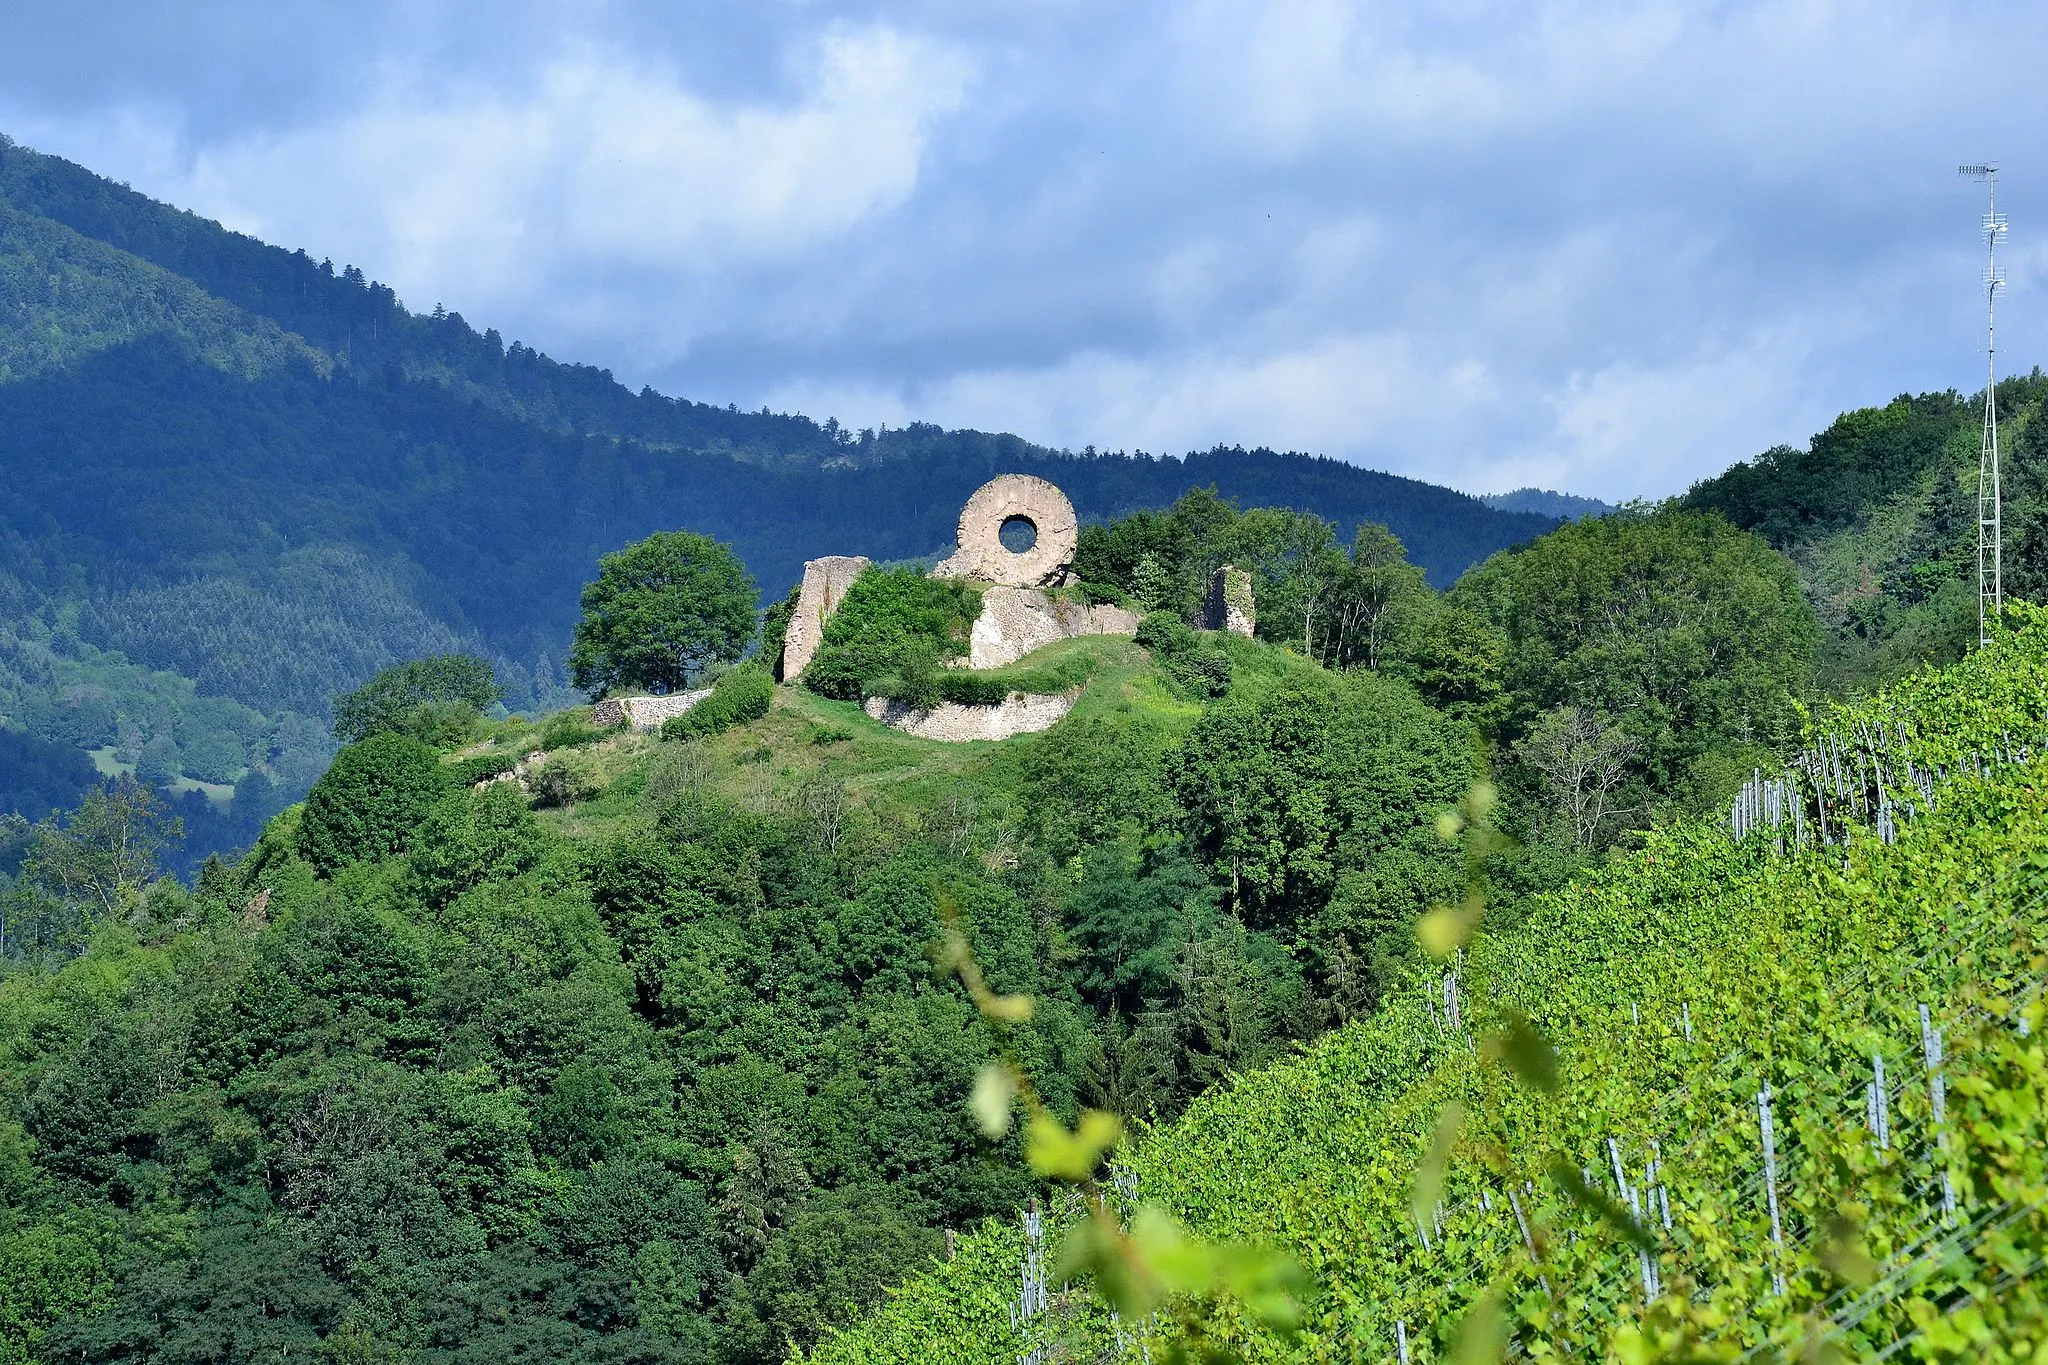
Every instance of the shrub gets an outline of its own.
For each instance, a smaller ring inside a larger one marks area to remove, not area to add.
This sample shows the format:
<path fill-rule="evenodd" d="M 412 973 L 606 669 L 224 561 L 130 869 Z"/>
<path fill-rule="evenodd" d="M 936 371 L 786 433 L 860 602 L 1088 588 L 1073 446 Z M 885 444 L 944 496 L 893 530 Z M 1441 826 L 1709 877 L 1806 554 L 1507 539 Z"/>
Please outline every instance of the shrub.
<path fill-rule="evenodd" d="M 1135 634 L 1135 641 L 1160 656 L 1169 656 L 1184 653 L 1192 649 L 1196 638 L 1196 633 L 1178 614 L 1168 611 L 1155 611 L 1143 617 Z"/>
<path fill-rule="evenodd" d="M 434 802 L 448 787 L 448 778 L 435 750 L 418 740 L 383 731 L 343 748 L 309 793 L 297 832 L 298 851 L 323 874 L 355 862 L 385 857 L 406 850 L 412 834 Z"/>
<path fill-rule="evenodd" d="M 442 906 L 476 885 L 518 876 L 539 861 L 545 838 L 521 791 L 511 784 L 497 784 L 478 794 L 459 789 L 445 794 L 426 812 L 411 854 L 411 884 L 428 906 Z"/>
<path fill-rule="evenodd" d="M 964 653 L 970 627 L 981 606 L 978 594 L 958 580 L 927 578 L 913 569 L 882 570 L 870 568 L 857 578 L 824 630 L 821 647 L 802 677 L 805 686 L 820 695 L 848 701 L 886 693 L 916 704 L 930 704 L 918 698 L 936 698 L 930 682 L 941 664 Z"/>
<path fill-rule="evenodd" d="M 409 661 L 383 669 L 362 686 L 333 700 L 333 734 L 344 743 L 353 743 L 379 732 L 399 733 L 432 745 L 457 744 L 470 733 L 482 712 L 500 700 L 500 690 L 490 663 L 472 655 L 450 654 Z"/>
<path fill-rule="evenodd" d="M 939 675 L 936 682 L 938 694 L 942 700 L 962 705 L 994 705 L 1003 702 L 1013 689 L 1004 678 L 985 673 L 969 671 L 948 671 Z"/>
<path fill-rule="evenodd" d="M 573 752 L 551 758 L 531 771 L 528 781 L 536 803 L 543 806 L 568 807 L 597 795 L 604 786 L 602 777 L 589 757 Z"/>
<path fill-rule="evenodd" d="M 719 678 L 710 695 L 683 714 L 669 718 L 662 726 L 662 738 L 676 740 L 719 734 L 729 728 L 758 719 L 766 714 L 773 700 L 775 685 L 765 666 L 758 663 L 749 663 L 734 667 Z"/>
<path fill-rule="evenodd" d="M 540 745 L 543 750 L 553 751 L 579 748 L 606 738 L 606 732 L 590 726 L 582 713 L 571 711 L 554 716 L 542 731 Z"/>
<path fill-rule="evenodd" d="M 468 787 L 514 770 L 518 760 L 515 754 L 487 754 L 465 758 L 447 767 L 455 783 Z"/>
<path fill-rule="evenodd" d="M 1229 690 L 1232 675 L 1229 657 L 1221 642 L 1212 634 L 1194 631 L 1183 619 L 1171 612 L 1154 612 L 1142 619 L 1135 637 L 1138 643 L 1151 650 L 1173 681 L 1195 697 L 1212 698 L 1222 696 Z"/>

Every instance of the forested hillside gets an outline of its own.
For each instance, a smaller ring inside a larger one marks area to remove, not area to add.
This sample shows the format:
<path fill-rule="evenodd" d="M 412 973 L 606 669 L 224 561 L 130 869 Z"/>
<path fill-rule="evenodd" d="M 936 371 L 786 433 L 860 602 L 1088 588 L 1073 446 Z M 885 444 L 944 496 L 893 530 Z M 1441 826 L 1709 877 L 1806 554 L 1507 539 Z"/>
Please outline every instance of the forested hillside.
<path fill-rule="evenodd" d="M 487 717 L 489 665 L 450 657 L 391 670 L 334 706 L 350 744 L 242 860 L 208 862 L 189 886 L 159 874 L 170 813 L 143 783 L 121 782 L 16 835 L 20 874 L 0 898 L 0 1359 L 184 1362 L 327 1353 L 353 1359 L 766 1362 L 818 1341 L 979 1224 L 1047 1193 L 1011 1137 L 990 1138 L 965 1101 L 991 1057 L 1020 1050 L 1051 1113 L 1107 1110 L 1166 1123 L 1228 1077 L 1275 1063 L 1336 1025 L 1380 1012 L 1426 969 L 1412 927 L 1483 859 L 1495 886 L 1490 922 L 1510 926 L 1607 849 L 1719 801 L 1792 710 L 1811 666 L 1812 624 L 1789 568 L 1755 537 L 1698 514 L 1644 510 L 1583 522 L 1490 562 L 1478 596 L 1436 592 L 1382 526 L 1340 543 L 1328 522 L 1290 509 L 1236 508 L 1204 491 L 1085 532 L 1078 594 L 1144 611 L 1137 636 L 1064 639 L 993 673 L 941 668 L 963 648 L 974 587 L 876 567 L 849 589 L 801 686 L 774 686 L 727 621 L 683 683 L 714 679 L 708 700 L 654 732 L 602 731 L 581 707 L 536 720 Z M 879 725 L 858 699 L 928 700 L 991 689 L 1070 693 L 1074 707 L 1052 729 L 996 743 L 938 744 Z M 1221 559 L 1248 566 L 1273 610 L 1258 640 L 1191 629 L 1186 614 Z M 1483 776 L 1489 747 L 1514 769 L 1494 818 L 1519 846 L 1467 841 L 1441 823 Z M 1602 759 L 1599 810 L 1549 756 L 1576 694 Z M 1029 1022 L 993 1025 L 937 952 L 950 932 L 970 947 L 986 988 L 1034 1000 Z M 695 555 L 750 619 L 744 569 L 716 542 L 677 534 L 611 556 Z M 579 626 L 578 660 L 654 669 L 595 599 Z M 1610 678 L 1630 641 L 1663 662 Z"/>
<path fill-rule="evenodd" d="M 1718 1361 L 1781 1359 L 2034 1360 L 2048 1324 L 2039 1276 L 2048 1252 L 2042 927 L 2048 916 L 2048 799 L 2039 756 L 2048 745 L 2048 614 L 2022 607 L 2020 630 L 1948 671 L 1913 677 L 1861 706 L 1827 712 L 1792 785 L 1759 786 L 1732 828 L 1727 815 L 1657 830 L 1637 852 L 1536 900 L 1518 927 L 1478 937 L 1301 1058 L 1234 1078 L 1115 1153 L 1108 1210 L 1143 1227 L 1148 1205 L 1210 1239 L 1284 1249 L 1305 1272 L 1296 1331 L 1274 1331 L 1275 1314 L 1226 1297 L 1175 1315 L 1115 1319 L 1061 1243 L 1089 1221 L 1079 1190 L 1054 1202 L 1035 1254 L 1050 1278 L 1042 1301 L 1024 1301 L 1033 1244 L 1017 1217 L 993 1221 L 863 1323 L 805 1357 L 819 1365 L 1007 1365 L 1021 1358 L 1139 1360 L 1198 1345 L 1208 1359 L 1260 1361 L 1595 1359 Z M 1158 1271 L 1115 1261 L 1098 1282 L 1126 1297 L 1149 1274 L 1186 1276 L 1187 1249 L 1154 1234 Z"/>
<path fill-rule="evenodd" d="M 1832 687 L 1854 690 L 1876 686 L 1925 661 L 1953 661 L 1976 636 L 1976 496 L 1981 443 L 1982 397 L 1949 392 L 1899 396 L 1886 406 L 1849 411 L 1802 449 L 1781 445 L 1694 486 L 1683 501 L 1757 532 L 1794 560 L 1826 630 L 1822 678 Z M 2038 420 L 2048 384 L 2039 370 L 1999 382 L 1997 394 L 2004 460 L 2005 584 L 2009 594 L 2037 602 L 2048 594 L 2048 425 Z"/>
<path fill-rule="evenodd" d="M 1488 555 L 1555 525 L 1547 515 L 1502 512 L 1450 490 L 1302 455 L 1219 449 L 1177 459 L 1052 451 L 1015 437 L 932 427 L 854 432 L 800 415 L 757 413 L 626 389 L 601 369 L 558 362 L 440 309 L 413 311 L 362 272 L 261 243 L 0 138 L 0 693 L 12 698 L 0 721 L 41 737 L 106 750 L 126 769 L 153 743 L 185 778 L 223 784 L 251 777 L 296 794 L 327 759 L 326 701 L 394 660 L 462 648 L 490 657 L 515 709 L 566 705 L 563 658 L 580 588 L 600 553 L 659 528 L 688 527 L 733 542 L 767 592 L 778 596 L 816 554 L 859 553 L 887 561 L 944 552 L 966 495 L 995 472 L 1034 472 L 1061 484 L 1087 519 L 1166 505 L 1192 487 L 1212 486 L 1243 504 L 1300 507 L 1348 529 L 1367 519 L 1390 525 L 1439 587 Z M 193 681 L 200 699 L 237 704 L 232 724 L 195 705 L 143 713 L 122 701 L 166 672 Z M 269 810 L 245 806 L 224 828 L 246 840 Z"/>

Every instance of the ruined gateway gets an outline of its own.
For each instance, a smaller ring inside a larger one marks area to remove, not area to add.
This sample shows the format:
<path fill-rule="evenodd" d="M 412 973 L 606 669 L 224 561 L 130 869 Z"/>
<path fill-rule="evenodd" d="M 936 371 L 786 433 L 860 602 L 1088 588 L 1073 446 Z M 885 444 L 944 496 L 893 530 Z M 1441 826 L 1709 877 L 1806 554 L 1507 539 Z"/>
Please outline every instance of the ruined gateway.
<path fill-rule="evenodd" d="M 988 481 L 971 496 L 960 514 L 954 552 L 932 570 L 932 576 L 961 578 L 985 584 L 982 609 L 971 629 L 966 667 L 980 671 L 1003 667 L 1054 641 L 1086 635 L 1133 635 L 1141 619 L 1136 613 L 1113 605 L 1089 605 L 1053 597 L 1047 590 L 1069 586 L 1080 527 L 1071 502 L 1055 484 L 1033 476 L 1009 474 Z M 971 706 L 947 703 L 926 711 L 881 698 L 869 698 L 863 709 L 877 720 L 921 737 L 957 741 L 1001 738 L 1048 729 L 1067 713 L 1076 697 L 1016 693 L 997 705 Z M 827 621 L 869 559 L 856 556 L 833 556 L 807 562 L 797 604 L 785 633 L 777 676 L 795 682 L 816 654 Z M 1250 576 L 1227 566 L 1218 572 L 1205 625 L 1251 634 Z M 1001 540 L 1004 527 L 1020 522 L 1033 536 L 1028 548 L 1013 551 Z"/>

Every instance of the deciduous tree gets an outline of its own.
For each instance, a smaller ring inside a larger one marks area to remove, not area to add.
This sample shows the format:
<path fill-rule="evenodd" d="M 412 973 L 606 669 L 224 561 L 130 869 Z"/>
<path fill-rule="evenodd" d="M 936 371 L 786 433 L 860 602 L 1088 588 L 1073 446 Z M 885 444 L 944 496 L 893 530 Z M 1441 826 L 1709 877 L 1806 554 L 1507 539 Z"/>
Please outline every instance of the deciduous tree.
<path fill-rule="evenodd" d="M 574 685 L 594 697 L 616 687 L 642 687 L 664 693 L 684 687 L 711 663 L 737 660 L 755 633 L 758 585 L 726 544 L 691 532 L 659 532 L 600 559 L 599 578 L 584 588 L 569 664 Z"/>

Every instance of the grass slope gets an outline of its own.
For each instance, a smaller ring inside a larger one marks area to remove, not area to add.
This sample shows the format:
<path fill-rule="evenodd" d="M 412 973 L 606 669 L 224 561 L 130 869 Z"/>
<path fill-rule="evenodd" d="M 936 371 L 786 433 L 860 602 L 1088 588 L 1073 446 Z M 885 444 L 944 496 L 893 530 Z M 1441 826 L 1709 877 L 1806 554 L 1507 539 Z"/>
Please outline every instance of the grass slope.
<path fill-rule="evenodd" d="M 1858 1358 L 1901 1344 L 1917 1359 L 2020 1359 L 2048 1330 L 2048 1302 L 2031 1276 L 2048 1256 L 2041 983 L 2048 883 L 2048 789 L 2035 762 L 1955 778 L 1891 846 L 1859 834 L 1848 849 L 1774 851 L 1760 838 L 1738 845 L 1715 823 L 1658 832 L 1639 852 L 1548 899 L 1520 931 L 1474 944 L 1464 971 L 1465 1030 L 1446 1030 L 1418 991 L 1316 1045 L 1298 1060 L 1237 1079 L 1121 1155 L 1142 1192 L 1209 1236 L 1274 1242 L 1294 1252 L 1317 1282 L 1301 1337 L 1282 1343 L 1223 1309 L 1220 1332 L 1251 1360 L 1390 1360 L 1403 1330 L 1414 1361 L 1441 1359 L 1484 1295 L 1529 1355 L 1770 1357 L 1824 1336 Z M 1015 1227 L 991 1223 L 869 1320 L 817 1348 L 813 1362 L 1012 1362 L 1031 1345 L 1007 1323 L 1021 1248 Z M 1904 724 L 1922 761 L 1969 772 L 1978 756 L 2048 730 L 2048 624 L 2033 618 L 2015 639 L 1830 718 L 1831 729 Z M 1545 1169 L 1560 1158 L 1612 1192 L 1616 1153 L 1639 1191 L 1661 1185 L 1672 1222 L 1648 1215 L 1663 1292 L 1645 1295 L 1642 1261 L 1627 1240 L 1560 1194 Z M 1482 1060 L 1484 1040 L 1510 1010 L 1523 1012 L 1557 1045 L 1561 1086 L 1546 1096 Z M 1075 1359 L 1117 1358 L 1109 1325 L 1082 1292 L 1060 1293 L 1039 1334 Z M 1416 1173 L 1445 1104 L 1467 1109 L 1426 1241 L 1408 1207 Z M 1760 1173 L 1757 1091 L 1773 1090 L 1783 1249 L 1775 1248 Z M 1916 1006 L 1924 1001 L 1947 1036 L 1946 1125 L 1932 1123 Z M 1890 1150 L 1878 1151 L 1866 1126 L 1865 1091 L 1876 1053 L 1890 1076 Z M 1532 1260 L 1509 1203 L 1519 1200 L 1542 1260 Z M 1938 1212 L 1943 1172 L 1957 1196 L 1953 1222 Z"/>
<path fill-rule="evenodd" d="M 779 687 L 767 717 L 695 743 L 709 789 L 751 810 L 770 810 L 801 802 L 821 782 L 836 783 L 878 819 L 906 823 L 965 798 L 989 818 L 1023 819 L 1023 772 L 1045 737 L 1031 734 L 999 742 L 945 742 L 914 737 L 873 720 L 855 703 L 825 699 L 798 687 Z M 1109 724 L 1140 734 L 1147 748 L 1161 752 L 1179 739 L 1203 709 L 1174 690 L 1146 652 L 1126 637 L 1088 636 L 1049 644 L 993 675 L 1083 688 L 1063 725 Z M 601 738 L 576 751 L 594 793 L 587 799 L 543 813 L 549 824 L 574 837 L 594 837 L 638 815 L 651 765 L 677 749 L 651 732 L 620 732 Z M 550 726 L 587 717 L 587 708 L 536 720 L 519 717 L 487 726 L 487 737 L 450 762 L 488 756 L 519 760 L 545 748 Z M 1313 666 L 1282 650 L 1231 636 L 1230 645 L 1236 687 L 1260 693 Z"/>

